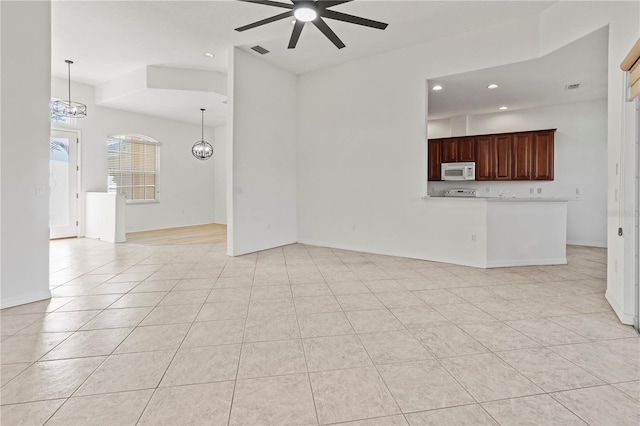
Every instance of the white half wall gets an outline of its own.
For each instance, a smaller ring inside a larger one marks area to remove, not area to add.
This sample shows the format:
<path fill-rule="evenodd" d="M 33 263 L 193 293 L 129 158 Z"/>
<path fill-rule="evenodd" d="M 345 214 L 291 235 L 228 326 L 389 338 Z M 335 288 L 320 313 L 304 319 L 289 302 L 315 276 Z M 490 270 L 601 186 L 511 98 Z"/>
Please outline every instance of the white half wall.
<path fill-rule="evenodd" d="M 126 232 L 130 232 L 214 223 L 214 216 L 216 159 L 201 161 L 191 155 L 191 146 L 201 138 L 201 126 L 115 109 L 97 106 L 94 102 L 94 87 L 72 82 L 72 97 L 77 101 L 87 103 L 88 111 L 86 118 L 73 120 L 69 125 L 54 123 L 54 127 L 81 130 L 81 164 L 82 184 L 79 211 L 80 224 L 79 235 L 84 236 L 84 192 L 103 192 L 107 190 L 107 154 L 106 137 L 124 134 L 137 134 L 151 137 L 160 143 L 159 187 L 158 203 L 130 203 L 126 205 Z M 51 80 L 53 97 L 66 97 L 67 81 L 55 78 Z M 215 140 L 215 128 L 205 126 L 205 140 Z M 200 116 L 200 110 L 194 110 L 193 115 Z"/>
<path fill-rule="evenodd" d="M 0 254 L 1 308 L 8 307 L 49 298 L 49 151 L 50 124 L 49 119 L 51 17 L 50 2 L 12 2 L 2 1 L 0 5 L 0 56 L 1 118 L 0 191 L 1 196 L 0 233 L 1 237 Z M 37 187 L 43 192 L 37 193 Z"/>
<path fill-rule="evenodd" d="M 547 129 L 556 128 L 555 138 L 554 181 L 527 181 L 499 182 L 495 181 L 459 182 L 432 182 L 428 184 L 429 195 L 442 197 L 444 189 L 461 187 L 477 189 L 482 197 L 498 197 L 501 192 L 505 197 L 538 198 L 538 187 L 542 190 L 541 198 L 559 198 L 569 200 L 567 220 L 567 243 L 587 246 L 606 247 L 607 243 L 607 99 L 593 101 L 468 116 L 469 135 Z M 428 138 L 450 136 L 443 134 L 446 120 L 429 121 Z"/>
<path fill-rule="evenodd" d="M 234 256 L 284 245 L 296 242 L 297 212 L 297 156 L 296 143 L 297 109 L 297 77 L 292 74 L 234 47 L 230 55 L 230 120 L 231 132 L 228 159 L 231 163 L 227 194 L 230 213 L 228 217 L 228 254 Z"/>

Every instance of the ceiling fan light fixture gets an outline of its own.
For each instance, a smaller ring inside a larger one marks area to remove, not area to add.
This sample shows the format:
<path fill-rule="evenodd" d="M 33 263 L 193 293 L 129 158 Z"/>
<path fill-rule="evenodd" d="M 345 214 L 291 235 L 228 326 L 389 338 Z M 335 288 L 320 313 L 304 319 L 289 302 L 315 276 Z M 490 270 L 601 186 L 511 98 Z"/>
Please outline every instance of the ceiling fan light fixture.
<path fill-rule="evenodd" d="M 388 24 L 377 21 L 332 10 L 329 8 L 353 1 L 354 0 L 293 0 L 289 3 L 271 0 L 237 0 L 243 2 L 276 7 L 288 10 L 284 12 L 234 29 L 240 32 L 285 19 L 295 18 L 293 29 L 289 40 L 288 49 L 293 49 L 297 46 L 302 30 L 305 26 L 305 23 L 310 22 L 323 34 L 339 49 L 346 47 L 344 43 L 329 26 L 324 19 L 336 20 L 361 26 L 383 30 L 387 28 Z"/>
<path fill-rule="evenodd" d="M 318 15 L 317 11 L 313 7 L 306 5 L 298 7 L 294 10 L 294 17 L 298 20 L 304 22 L 308 22 L 312 21 L 316 19 Z"/>

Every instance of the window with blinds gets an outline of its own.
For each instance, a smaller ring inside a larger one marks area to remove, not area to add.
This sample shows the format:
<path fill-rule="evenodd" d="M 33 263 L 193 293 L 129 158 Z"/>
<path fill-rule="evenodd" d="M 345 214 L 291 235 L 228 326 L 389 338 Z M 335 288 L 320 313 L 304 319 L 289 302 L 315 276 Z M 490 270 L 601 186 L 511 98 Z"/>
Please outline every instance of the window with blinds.
<path fill-rule="evenodd" d="M 108 191 L 124 194 L 128 202 L 157 201 L 158 179 L 158 170 L 159 146 L 158 142 L 148 137 L 136 135 L 120 135 L 107 138 L 108 172 Z"/>

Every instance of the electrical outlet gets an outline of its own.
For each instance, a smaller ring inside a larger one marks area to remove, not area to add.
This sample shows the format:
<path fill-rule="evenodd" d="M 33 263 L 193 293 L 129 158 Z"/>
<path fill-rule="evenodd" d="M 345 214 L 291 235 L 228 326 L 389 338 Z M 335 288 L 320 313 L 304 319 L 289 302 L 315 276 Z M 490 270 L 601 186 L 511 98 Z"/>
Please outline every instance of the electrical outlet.
<path fill-rule="evenodd" d="M 476 242 L 476 234 L 472 234 L 471 236 L 471 240 L 472 242 Z"/>

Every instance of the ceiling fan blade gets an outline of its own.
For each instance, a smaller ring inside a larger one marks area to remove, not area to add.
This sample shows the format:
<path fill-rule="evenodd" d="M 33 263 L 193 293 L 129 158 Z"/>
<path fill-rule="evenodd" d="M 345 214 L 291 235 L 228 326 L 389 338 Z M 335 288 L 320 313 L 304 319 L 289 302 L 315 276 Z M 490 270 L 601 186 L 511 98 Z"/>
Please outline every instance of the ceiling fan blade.
<path fill-rule="evenodd" d="M 341 49 L 345 47 L 345 45 L 331 29 L 321 17 L 320 17 L 315 20 L 311 22 L 328 38 L 329 38 L 338 49 Z"/>
<path fill-rule="evenodd" d="M 237 0 L 239 1 L 257 4 L 267 5 L 272 6 L 285 8 L 289 9 L 293 9 L 294 5 L 293 4 L 283 3 L 275 1 L 265 0 Z"/>
<path fill-rule="evenodd" d="M 322 17 L 341 21 L 345 22 L 364 26 L 383 30 L 387 28 L 388 24 L 356 16 L 334 11 L 330 10 L 326 10 L 322 13 Z"/>
<path fill-rule="evenodd" d="M 253 23 L 234 29 L 240 32 L 254 28 L 263 25 L 280 20 L 293 16 L 293 11 L 288 11 L 290 12 L 285 12 Z"/>
<path fill-rule="evenodd" d="M 321 11 L 334 6 L 346 3 L 353 1 L 354 0 L 320 0 L 316 2 L 318 9 Z"/>
<path fill-rule="evenodd" d="M 297 20 L 294 26 L 294 27 L 290 40 L 288 47 L 290 49 L 291 49 L 295 48 L 299 39 L 301 33 L 304 26 L 305 22 Z"/>

